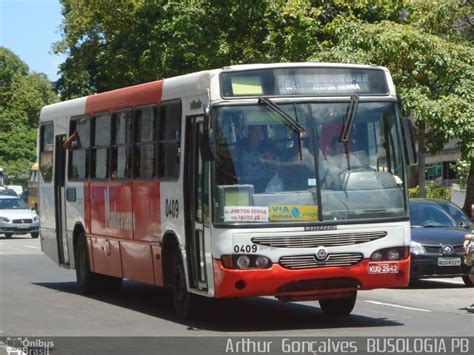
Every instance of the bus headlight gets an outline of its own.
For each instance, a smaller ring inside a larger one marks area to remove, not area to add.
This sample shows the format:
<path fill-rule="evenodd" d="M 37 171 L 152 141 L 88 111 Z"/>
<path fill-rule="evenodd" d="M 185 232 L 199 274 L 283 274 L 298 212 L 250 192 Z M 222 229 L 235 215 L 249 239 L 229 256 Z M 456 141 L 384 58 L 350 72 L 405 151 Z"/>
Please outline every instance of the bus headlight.
<path fill-rule="evenodd" d="M 425 254 L 425 250 L 422 244 L 417 242 L 411 241 L 410 244 L 410 253 L 415 254 L 413 255 Z"/>
<path fill-rule="evenodd" d="M 390 249 L 387 253 L 387 259 L 390 260 L 396 260 L 400 259 L 400 253 L 398 249 Z"/>
<path fill-rule="evenodd" d="M 383 259 L 383 253 L 380 251 L 376 251 L 371 255 L 370 259 L 374 261 L 379 261 Z"/>
<path fill-rule="evenodd" d="M 240 269 L 248 269 L 250 265 L 250 258 L 246 255 L 240 255 L 242 256 L 238 256 L 236 262 L 236 266 Z"/>
<path fill-rule="evenodd" d="M 6 217 L 1 217 L 0 215 L 0 222 L 8 223 L 11 221 Z"/>
<path fill-rule="evenodd" d="M 258 256 L 255 260 L 255 266 L 258 268 L 265 268 L 270 264 L 270 260 L 267 258 L 263 256 Z"/>
<path fill-rule="evenodd" d="M 247 255 L 235 254 L 233 255 L 222 255 L 221 258 L 222 266 L 226 268 L 237 269 L 261 269 L 270 268 L 272 264 L 270 259 L 264 256 L 258 255 L 251 255 L 253 254 Z"/>
<path fill-rule="evenodd" d="M 404 259 L 408 257 L 409 255 L 408 247 L 393 247 L 391 248 L 387 248 L 374 251 L 371 255 L 370 258 L 371 261 L 392 261 Z"/>

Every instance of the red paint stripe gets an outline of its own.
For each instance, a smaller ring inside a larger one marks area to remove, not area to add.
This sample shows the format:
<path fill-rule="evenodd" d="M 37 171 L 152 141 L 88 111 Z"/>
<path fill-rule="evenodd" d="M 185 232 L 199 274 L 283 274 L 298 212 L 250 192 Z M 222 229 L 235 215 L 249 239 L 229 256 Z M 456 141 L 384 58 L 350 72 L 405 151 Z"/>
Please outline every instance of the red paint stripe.
<path fill-rule="evenodd" d="M 86 114 L 90 114 L 109 111 L 124 108 L 152 103 L 160 103 L 162 96 L 163 80 L 147 83 L 115 90 L 94 95 L 87 97 L 86 104 Z"/>

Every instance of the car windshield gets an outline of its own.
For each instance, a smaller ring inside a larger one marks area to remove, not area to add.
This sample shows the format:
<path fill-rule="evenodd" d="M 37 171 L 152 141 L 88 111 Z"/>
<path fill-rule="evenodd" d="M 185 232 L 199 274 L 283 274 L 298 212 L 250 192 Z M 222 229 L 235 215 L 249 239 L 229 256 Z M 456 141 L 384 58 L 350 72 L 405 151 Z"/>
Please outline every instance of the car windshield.
<path fill-rule="evenodd" d="M 18 198 L 1 198 L 0 201 L 0 209 L 28 209 L 28 207 L 24 201 L 22 199 Z"/>
<path fill-rule="evenodd" d="M 14 190 L 6 188 L 7 189 L 0 189 L 0 195 L 9 196 L 16 196 L 14 197 L 18 196 L 16 192 Z"/>
<path fill-rule="evenodd" d="M 356 220 L 406 216 L 404 193 L 404 168 L 401 156 L 397 106 L 392 102 L 359 102 L 350 127 L 347 141 L 341 142 L 341 130 L 347 124 L 350 102 L 277 104 L 279 108 L 305 130 L 301 134 L 279 113 L 265 105 L 246 105 L 216 106 L 213 111 L 213 125 L 216 143 L 214 167 L 214 191 L 215 221 L 221 223 L 243 222 L 262 223 L 275 222 Z"/>
<path fill-rule="evenodd" d="M 470 220 L 464 212 L 458 207 L 452 203 L 445 201 L 447 202 L 441 201 L 440 205 L 443 209 L 446 212 L 455 220 L 457 225 L 460 226 L 464 226 L 465 228 L 469 228 L 471 224 Z"/>
<path fill-rule="evenodd" d="M 456 227 L 456 222 L 444 211 L 442 207 L 433 203 L 413 202 L 412 200 L 410 203 L 410 211 L 411 225 L 416 227 L 435 228 L 437 227 L 450 228 Z"/>

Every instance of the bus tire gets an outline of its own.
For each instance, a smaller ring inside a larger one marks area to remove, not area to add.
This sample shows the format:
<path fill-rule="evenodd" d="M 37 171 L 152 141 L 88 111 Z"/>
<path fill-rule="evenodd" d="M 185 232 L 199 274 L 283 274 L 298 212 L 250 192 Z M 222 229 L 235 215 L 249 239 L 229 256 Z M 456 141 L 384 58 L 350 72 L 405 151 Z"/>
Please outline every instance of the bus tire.
<path fill-rule="evenodd" d="M 91 271 L 90 266 L 88 252 L 88 247 L 86 239 L 84 233 L 80 232 L 78 236 L 76 252 L 75 251 L 76 265 L 76 273 L 77 287 L 80 293 L 85 294 L 89 294 L 97 292 L 99 290 L 100 282 L 100 275 Z"/>
<path fill-rule="evenodd" d="M 173 261 L 172 278 L 172 297 L 176 315 L 179 319 L 183 320 L 192 318 L 194 309 L 195 296 L 189 292 L 188 292 L 184 267 L 181 254 L 178 249 L 175 253 Z"/>
<path fill-rule="evenodd" d="M 39 237 L 39 232 L 32 232 L 31 235 L 32 238 L 35 239 Z"/>
<path fill-rule="evenodd" d="M 12 237 L 12 233 L 5 233 L 5 237 L 9 239 L 10 238 Z"/>
<path fill-rule="evenodd" d="M 355 305 L 357 296 L 357 291 L 354 291 L 350 297 L 345 298 L 324 300 L 319 300 L 320 307 L 325 315 L 334 316 L 345 316 L 349 315 L 352 311 Z"/>

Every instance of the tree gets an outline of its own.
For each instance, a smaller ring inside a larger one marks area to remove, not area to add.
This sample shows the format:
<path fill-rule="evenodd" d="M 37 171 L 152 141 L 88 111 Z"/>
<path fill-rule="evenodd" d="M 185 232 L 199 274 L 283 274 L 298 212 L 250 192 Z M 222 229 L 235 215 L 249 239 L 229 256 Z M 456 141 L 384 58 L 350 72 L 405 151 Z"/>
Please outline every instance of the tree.
<path fill-rule="evenodd" d="M 0 165 L 5 171 L 9 183 L 21 184 L 27 179 L 31 166 L 36 160 L 36 147 L 37 131 L 40 110 L 43 106 L 58 100 L 51 84 L 44 74 L 36 73 L 28 74 L 28 66 L 21 59 L 8 49 L 0 46 L 0 127 Z"/>
<path fill-rule="evenodd" d="M 360 21 L 348 21 L 342 23 L 333 30 L 335 45 L 328 51 L 315 55 L 311 59 L 384 65 L 391 71 L 395 83 L 403 99 L 405 111 L 417 120 L 419 139 L 419 171 L 424 171 L 424 140 L 428 150 L 433 153 L 439 152 L 449 139 L 456 138 L 463 158 L 474 165 L 474 95 L 473 48 L 471 44 L 460 39 L 449 40 L 447 36 L 443 37 L 428 33 L 422 28 L 408 24 L 398 24 L 391 21 L 383 21 L 373 24 Z M 472 176 L 470 178 L 464 210 L 470 215 L 472 201 Z M 424 181 L 424 174 L 419 175 L 420 195 L 423 195 Z"/>
<path fill-rule="evenodd" d="M 272 0 L 253 1 L 231 0 L 172 1 L 164 0 L 146 1 L 130 0 L 106 1 L 62 0 L 64 19 L 64 37 L 54 50 L 70 54 L 61 68 L 62 77 L 58 83 L 58 89 L 64 99 L 200 70 L 242 63 L 320 60 L 384 65 L 390 69 L 405 104 L 406 113 L 414 117 L 417 122 L 420 143 L 424 141 L 426 132 L 426 149 L 434 154 L 451 138 L 458 138 L 463 159 L 472 163 L 473 146 L 472 107 L 473 98 L 472 41 L 472 0 L 446 0 L 442 2 L 397 0 Z M 472 194 L 473 176 L 468 184 L 468 199 Z M 421 144 L 420 168 L 424 163 L 423 151 L 425 146 Z M 421 174 L 420 189 L 423 194 L 424 180 Z"/>

